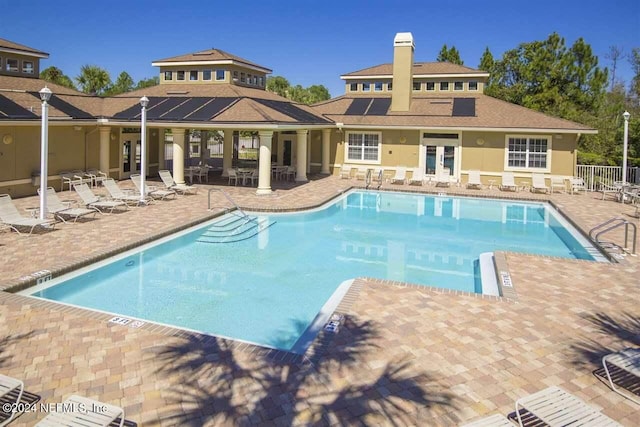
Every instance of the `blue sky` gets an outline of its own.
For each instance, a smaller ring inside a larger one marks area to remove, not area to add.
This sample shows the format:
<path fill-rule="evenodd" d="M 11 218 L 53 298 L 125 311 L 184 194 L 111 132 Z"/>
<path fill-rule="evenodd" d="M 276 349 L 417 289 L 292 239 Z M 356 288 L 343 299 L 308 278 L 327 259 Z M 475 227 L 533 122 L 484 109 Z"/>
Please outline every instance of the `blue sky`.
<path fill-rule="evenodd" d="M 640 0 L 580 1 L 438 1 L 304 1 L 190 1 L 138 0 L 101 2 L 87 1 L 0 0 L 2 23 L 0 37 L 51 53 L 50 58 L 42 63 L 43 67 L 55 65 L 74 78 L 83 64 L 94 64 L 107 69 L 114 80 L 121 71 L 127 71 L 136 80 L 156 75 L 159 71 L 150 64 L 154 60 L 216 47 L 272 69 L 275 75 L 282 75 L 295 85 L 325 84 L 333 97 L 345 92 L 340 74 L 391 61 L 394 33 L 408 31 L 413 33 L 416 46 L 415 61 L 434 61 L 443 44 L 457 47 L 466 66 L 477 67 L 482 51 L 488 46 L 496 58 L 523 42 L 546 39 L 554 30 L 564 37 L 568 46 L 581 36 L 591 45 L 602 66 L 611 65 L 605 57 L 610 46 L 618 46 L 627 54 L 635 47 L 640 47 Z M 633 75 L 628 60 L 622 59 L 617 75 L 628 83 Z"/>

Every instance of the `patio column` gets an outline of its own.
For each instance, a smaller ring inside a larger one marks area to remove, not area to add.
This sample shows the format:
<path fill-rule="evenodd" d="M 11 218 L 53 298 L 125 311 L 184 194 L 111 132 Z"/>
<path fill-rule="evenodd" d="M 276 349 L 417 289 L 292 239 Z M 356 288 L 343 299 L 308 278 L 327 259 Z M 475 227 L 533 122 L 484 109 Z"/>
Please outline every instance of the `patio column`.
<path fill-rule="evenodd" d="M 158 169 L 163 171 L 166 167 L 165 158 L 165 146 L 164 129 L 159 128 L 155 130 L 158 135 Z"/>
<path fill-rule="evenodd" d="M 259 134 L 260 139 L 259 158 L 259 173 L 258 188 L 256 192 L 257 195 L 264 195 L 269 194 L 272 192 L 270 184 L 271 174 L 271 149 L 273 133 L 272 131 L 260 131 Z"/>
<path fill-rule="evenodd" d="M 176 129 L 172 129 L 173 139 L 173 175 L 174 181 L 178 184 L 185 184 L 184 173 L 184 158 L 185 136 L 185 129 Z"/>
<path fill-rule="evenodd" d="M 329 166 L 330 160 L 330 143 L 331 129 L 322 129 L 322 157 L 321 170 L 321 174 L 331 174 Z"/>
<path fill-rule="evenodd" d="M 223 142 L 223 170 L 222 177 L 228 177 L 227 169 L 232 168 L 233 152 L 233 137 L 234 131 L 231 129 L 225 129 L 223 132 L 224 139 Z"/>
<path fill-rule="evenodd" d="M 297 138 L 297 157 L 296 174 L 295 181 L 300 182 L 304 182 L 308 181 L 306 174 L 307 166 L 307 140 L 308 130 L 296 130 Z"/>
<path fill-rule="evenodd" d="M 110 167 L 110 147 L 111 127 L 99 127 L 99 136 L 100 140 L 99 151 L 99 163 L 100 171 L 105 172 L 109 178 L 110 175 L 109 171 Z"/>

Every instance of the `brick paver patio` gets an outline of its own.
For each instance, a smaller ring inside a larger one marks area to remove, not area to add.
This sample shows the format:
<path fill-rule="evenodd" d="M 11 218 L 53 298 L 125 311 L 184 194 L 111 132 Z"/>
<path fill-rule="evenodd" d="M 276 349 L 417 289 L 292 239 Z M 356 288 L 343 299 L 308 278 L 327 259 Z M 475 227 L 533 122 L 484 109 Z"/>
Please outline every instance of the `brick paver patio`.
<path fill-rule="evenodd" d="M 168 333 L 162 328 L 134 328 L 108 324 L 103 316 L 0 291 L 0 373 L 24 380 L 27 391 L 47 403 L 61 402 L 74 393 L 124 407 L 127 420 L 142 425 L 417 425 L 456 425 L 492 413 L 510 414 L 517 398 L 555 384 L 578 396 L 625 426 L 640 425 L 640 407 L 610 390 L 597 374 L 601 355 L 640 343 L 639 257 L 628 257 L 617 265 L 510 253 L 504 254 L 519 298 L 515 301 L 449 292 L 434 288 L 392 285 L 379 280 L 358 279 L 359 292 L 346 311 L 345 325 L 335 337 L 318 343 L 320 357 L 292 360 L 223 340 L 183 333 Z M 78 223 L 58 225 L 54 231 L 26 237 L 0 232 L 0 285 L 4 288 L 32 283 L 31 274 L 42 269 L 60 272 L 210 217 L 229 206 L 219 194 L 214 197 L 214 212 L 207 211 L 207 185 L 202 185 L 199 194 Z M 242 208 L 294 210 L 317 206 L 360 182 L 329 177 L 315 177 L 305 185 L 284 184 L 270 196 L 255 197 L 253 188 L 227 187 L 220 181 L 213 186 L 226 189 Z M 635 208 L 592 195 L 535 195 L 528 192 L 506 193 L 494 190 L 437 189 L 384 184 L 385 188 L 516 198 L 550 199 L 584 231 L 616 215 L 630 219 Z M 36 410 L 22 415 L 11 425 L 32 425 L 46 414 Z M 36 197 L 15 200 L 20 208 L 38 205 Z M 62 198 L 75 198 L 75 194 L 64 192 Z"/>

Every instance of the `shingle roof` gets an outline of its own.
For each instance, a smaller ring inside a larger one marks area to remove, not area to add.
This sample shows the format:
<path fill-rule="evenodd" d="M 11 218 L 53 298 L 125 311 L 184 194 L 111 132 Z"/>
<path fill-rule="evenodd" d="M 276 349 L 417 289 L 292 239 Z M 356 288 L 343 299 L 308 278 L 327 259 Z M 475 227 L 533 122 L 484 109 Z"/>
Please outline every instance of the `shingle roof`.
<path fill-rule="evenodd" d="M 436 75 L 449 74 L 488 74 L 484 71 L 446 62 L 421 62 L 419 63 L 414 63 L 412 71 L 413 75 L 425 75 L 432 74 Z M 342 75 L 341 77 L 378 76 L 392 75 L 393 71 L 393 63 L 386 63 Z"/>
<path fill-rule="evenodd" d="M 475 98 L 475 116 L 457 116 L 453 115 L 454 97 L 450 96 L 422 96 L 414 95 L 409 112 L 396 112 L 388 111 L 386 115 L 352 115 L 346 114 L 354 99 L 362 99 L 362 97 L 346 96 L 339 97 L 313 106 L 314 109 L 333 121 L 351 126 L 435 127 L 443 128 L 514 129 L 533 129 L 582 132 L 594 132 L 593 128 L 577 123 L 547 115 L 530 109 L 493 98 L 482 94 L 476 94 L 472 96 L 465 94 L 465 98 Z"/>
<path fill-rule="evenodd" d="M 213 48 L 212 49 L 186 54 L 154 61 L 153 63 L 189 62 L 193 61 L 196 62 L 224 61 L 229 60 L 254 67 L 260 68 L 264 70 L 268 73 L 272 73 L 272 70 L 268 68 L 249 61 L 245 59 L 221 50 Z"/>
<path fill-rule="evenodd" d="M 7 49 L 17 50 L 40 55 L 49 56 L 49 54 L 45 52 L 17 43 L 1 38 L 0 39 L 0 49 L 4 48 Z"/>

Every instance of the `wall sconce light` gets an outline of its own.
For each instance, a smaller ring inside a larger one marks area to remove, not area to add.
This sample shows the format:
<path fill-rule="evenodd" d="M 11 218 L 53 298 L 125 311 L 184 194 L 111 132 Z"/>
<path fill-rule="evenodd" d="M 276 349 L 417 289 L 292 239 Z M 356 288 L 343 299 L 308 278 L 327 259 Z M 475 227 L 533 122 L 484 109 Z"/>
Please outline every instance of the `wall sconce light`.
<path fill-rule="evenodd" d="M 477 138 L 476 140 L 476 144 L 480 146 L 484 145 L 485 144 L 485 140 L 482 138 Z"/>
<path fill-rule="evenodd" d="M 152 136 L 156 137 L 155 136 L 157 135 L 157 132 L 156 131 L 152 131 Z"/>
<path fill-rule="evenodd" d="M 3 134 L 2 140 L 3 144 L 8 145 L 12 144 L 13 140 L 13 136 L 10 134 L 5 134 L 4 136 Z"/>
<path fill-rule="evenodd" d="M 401 136 L 399 139 L 399 142 L 402 144 L 406 143 L 407 139 L 405 136 Z"/>
<path fill-rule="evenodd" d="M 73 127 L 74 131 L 81 131 L 82 129 L 82 127 L 80 126 L 75 126 Z"/>
<path fill-rule="evenodd" d="M 111 135 L 110 133 L 110 138 L 111 140 L 115 140 L 116 139 L 116 135 L 112 133 Z"/>

